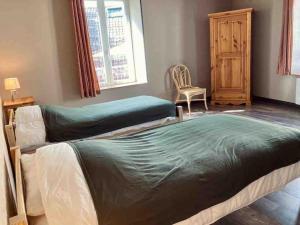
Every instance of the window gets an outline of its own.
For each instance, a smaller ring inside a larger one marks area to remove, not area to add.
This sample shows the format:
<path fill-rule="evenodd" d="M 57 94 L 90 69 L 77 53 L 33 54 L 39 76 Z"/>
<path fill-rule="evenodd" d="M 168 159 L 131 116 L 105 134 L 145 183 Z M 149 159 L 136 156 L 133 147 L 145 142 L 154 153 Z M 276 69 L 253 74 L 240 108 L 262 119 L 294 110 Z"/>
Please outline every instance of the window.
<path fill-rule="evenodd" d="M 296 75 L 300 75 L 300 0 L 295 0 L 294 3 L 294 10 L 293 29 L 293 44 L 292 69 L 292 74 Z"/>
<path fill-rule="evenodd" d="M 97 74 L 101 87 L 107 88 L 119 86 L 146 82 L 146 72 L 144 46 L 143 36 L 142 25 L 140 4 L 136 4 L 137 0 L 130 0 L 131 6 L 128 0 L 85 0 L 85 7 L 88 24 L 90 39 L 94 62 Z M 139 43 L 138 47 L 134 42 Z M 142 67 L 138 63 L 143 63 Z"/>

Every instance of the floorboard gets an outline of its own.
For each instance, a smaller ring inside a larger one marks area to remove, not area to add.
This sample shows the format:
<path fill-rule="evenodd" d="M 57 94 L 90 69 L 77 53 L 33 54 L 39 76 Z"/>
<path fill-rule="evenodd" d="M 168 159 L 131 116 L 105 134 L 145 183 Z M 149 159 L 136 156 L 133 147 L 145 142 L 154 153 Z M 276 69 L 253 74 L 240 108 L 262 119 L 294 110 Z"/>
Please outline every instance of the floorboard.
<path fill-rule="evenodd" d="M 300 178 L 288 184 L 283 190 L 271 194 L 259 200 L 253 204 L 226 217 L 213 224 L 214 225 L 300 225 Z M 191 116 L 185 115 L 186 120 L 201 116 L 207 114 L 214 114 L 223 113 L 228 114 L 241 115 L 256 118 L 286 126 L 300 129 L 300 109 L 290 105 L 282 105 L 260 101 L 256 101 L 253 105 L 248 107 L 242 106 L 210 106 L 209 111 L 205 112 L 203 104 L 199 103 L 194 103 L 191 107 L 193 112 Z M 185 111 L 186 112 L 186 108 L 183 104 Z"/>

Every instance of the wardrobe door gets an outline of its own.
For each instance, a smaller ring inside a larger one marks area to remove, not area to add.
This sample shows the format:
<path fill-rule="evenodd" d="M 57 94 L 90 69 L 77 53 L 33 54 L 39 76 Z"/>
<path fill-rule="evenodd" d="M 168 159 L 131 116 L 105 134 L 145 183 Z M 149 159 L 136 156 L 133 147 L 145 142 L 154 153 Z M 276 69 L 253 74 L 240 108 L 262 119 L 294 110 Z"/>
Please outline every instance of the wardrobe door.
<path fill-rule="evenodd" d="M 228 104 L 227 103 L 235 104 L 250 103 L 250 80 L 249 76 L 250 71 L 248 67 L 250 66 L 249 61 L 249 47 L 248 35 L 249 31 L 248 26 L 248 18 L 247 14 L 233 14 L 235 13 L 220 17 L 211 20 L 212 63 L 212 97 L 213 102 Z"/>
<path fill-rule="evenodd" d="M 216 25 L 217 31 L 216 35 L 217 45 L 217 77 L 215 85 L 216 91 L 216 99 L 224 98 L 227 99 L 231 98 L 234 99 L 246 99 L 245 86 L 245 65 L 244 56 L 246 48 L 245 44 L 246 42 L 246 28 L 244 18 L 244 16 L 238 16 L 240 17 L 224 18 L 218 19 Z"/>

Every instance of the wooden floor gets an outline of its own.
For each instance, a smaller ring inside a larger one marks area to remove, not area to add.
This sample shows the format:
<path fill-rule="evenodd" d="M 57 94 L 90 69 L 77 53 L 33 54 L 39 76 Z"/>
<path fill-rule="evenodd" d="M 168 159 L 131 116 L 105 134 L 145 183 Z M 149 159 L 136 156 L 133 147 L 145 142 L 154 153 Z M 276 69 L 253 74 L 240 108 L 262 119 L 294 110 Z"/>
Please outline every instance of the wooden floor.
<path fill-rule="evenodd" d="M 240 210 L 224 218 L 212 225 L 300 225 L 300 179 L 298 179 L 287 185 L 283 190 L 269 195 L 259 200 L 250 206 Z M 204 106 L 200 103 L 195 103 L 192 107 L 193 112 L 191 116 L 185 115 L 185 119 L 194 118 L 205 114 L 203 112 L 211 114 L 220 113 L 224 113 L 242 115 L 256 118 L 291 127 L 298 128 L 300 129 L 300 108 L 292 106 L 280 105 L 272 103 L 268 103 L 260 101 L 256 101 L 251 107 L 239 106 L 210 106 L 208 112 L 204 111 Z"/>

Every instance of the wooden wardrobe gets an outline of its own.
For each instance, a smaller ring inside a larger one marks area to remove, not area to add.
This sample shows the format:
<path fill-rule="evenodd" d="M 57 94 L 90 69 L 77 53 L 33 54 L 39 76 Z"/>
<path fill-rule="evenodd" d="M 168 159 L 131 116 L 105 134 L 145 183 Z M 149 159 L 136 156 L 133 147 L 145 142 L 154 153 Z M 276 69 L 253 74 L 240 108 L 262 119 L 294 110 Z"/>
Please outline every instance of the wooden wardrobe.
<path fill-rule="evenodd" d="M 238 105 L 242 104 L 251 105 L 251 29 L 252 13 L 253 9 L 241 9 L 243 10 L 238 10 L 220 13 L 209 14 L 210 22 L 211 61 L 212 97 L 212 104 L 231 104 Z"/>

